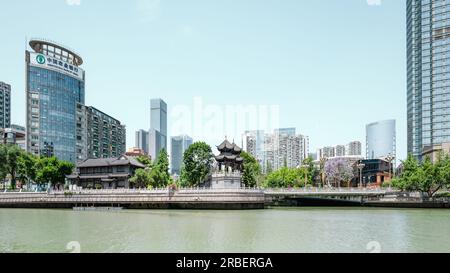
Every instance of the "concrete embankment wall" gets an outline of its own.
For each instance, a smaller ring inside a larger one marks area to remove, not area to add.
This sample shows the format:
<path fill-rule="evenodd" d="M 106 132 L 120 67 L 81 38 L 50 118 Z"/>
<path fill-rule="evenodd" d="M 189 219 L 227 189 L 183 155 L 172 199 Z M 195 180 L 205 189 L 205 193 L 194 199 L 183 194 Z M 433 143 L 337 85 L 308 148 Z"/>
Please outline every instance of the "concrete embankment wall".
<path fill-rule="evenodd" d="M 437 201 L 422 201 L 424 202 L 418 201 L 417 202 L 411 201 L 410 202 L 406 201 L 389 202 L 383 201 L 367 201 L 369 202 L 364 202 L 362 205 L 366 207 L 372 207 L 393 208 L 440 208 L 444 209 L 446 208 L 450 208 L 450 204 L 449 202 Z"/>
<path fill-rule="evenodd" d="M 0 193 L 0 208 L 46 208 L 69 209 L 75 207 L 120 207 L 134 209 L 263 209 L 265 200 L 263 191 L 222 191 L 218 192 L 210 191 L 191 191 L 171 192 L 167 190 L 156 192 L 129 192 L 125 193 L 111 192 L 102 192 L 64 193 L 60 192 L 56 193 Z"/>

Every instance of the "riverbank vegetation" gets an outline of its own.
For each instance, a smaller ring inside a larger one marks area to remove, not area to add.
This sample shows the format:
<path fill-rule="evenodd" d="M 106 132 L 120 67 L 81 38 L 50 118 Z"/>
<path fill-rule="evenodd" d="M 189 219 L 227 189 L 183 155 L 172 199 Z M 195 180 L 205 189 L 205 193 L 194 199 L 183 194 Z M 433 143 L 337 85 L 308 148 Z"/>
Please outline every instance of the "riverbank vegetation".
<path fill-rule="evenodd" d="M 10 189 L 15 190 L 18 185 L 21 189 L 25 184 L 36 184 L 40 186 L 45 186 L 49 184 L 54 187 L 64 185 L 66 175 L 70 175 L 75 167 L 73 163 L 59 160 L 55 157 L 38 157 L 24 151 L 16 145 L 4 144 L 0 144 L 0 179 L 3 183 L 3 187 L 5 187 L 7 177 L 10 182 Z"/>
<path fill-rule="evenodd" d="M 396 178 L 392 182 L 392 187 L 405 191 L 416 191 L 424 193 L 429 197 L 434 197 L 441 190 L 450 188 L 450 156 L 440 154 L 436 162 L 433 163 L 429 157 L 426 157 L 422 164 L 414 156 L 409 156 L 403 163 L 403 172 Z"/>

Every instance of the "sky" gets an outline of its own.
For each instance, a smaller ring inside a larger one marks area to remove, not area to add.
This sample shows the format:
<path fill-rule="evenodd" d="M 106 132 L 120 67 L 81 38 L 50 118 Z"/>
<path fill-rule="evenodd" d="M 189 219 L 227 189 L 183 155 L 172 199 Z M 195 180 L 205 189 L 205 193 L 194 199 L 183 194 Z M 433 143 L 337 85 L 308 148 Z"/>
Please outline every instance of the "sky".
<path fill-rule="evenodd" d="M 70 47 L 85 59 L 82 67 L 86 72 L 86 105 L 93 106 L 120 120 L 127 127 L 127 148 L 134 147 L 134 134 L 136 130 L 150 128 L 150 98 L 163 98 L 168 104 L 169 135 L 190 134 L 195 140 L 217 145 L 226 137 L 240 143 L 243 129 L 269 129 L 275 127 L 295 127 L 299 133 L 309 136 L 311 153 L 321 147 L 342 144 L 355 140 L 361 141 L 365 152 L 365 125 L 379 120 L 397 119 L 397 154 L 399 159 L 406 158 L 406 1 L 396 0 L 123 0 L 105 0 L 0 0 L 1 19 L 0 28 L 0 81 L 12 84 L 12 122 L 25 126 L 25 73 L 24 52 L 27 47 L 27 39 L 36 37 L 49 39 Z M 231 115 L 235 109 L 249 116 Z"/>

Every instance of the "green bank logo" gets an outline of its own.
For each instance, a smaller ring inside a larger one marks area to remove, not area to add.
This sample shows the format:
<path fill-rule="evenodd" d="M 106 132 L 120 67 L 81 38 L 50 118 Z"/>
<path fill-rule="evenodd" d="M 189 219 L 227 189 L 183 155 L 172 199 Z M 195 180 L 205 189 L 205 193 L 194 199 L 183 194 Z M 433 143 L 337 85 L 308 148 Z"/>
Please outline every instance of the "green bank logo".
<path fill-rule="evenodd" d="M 37 63 L 42 65 L 45 64 L 46 60 L 44 56 L 42 55 L 37 55 L 36 58 Z"/>

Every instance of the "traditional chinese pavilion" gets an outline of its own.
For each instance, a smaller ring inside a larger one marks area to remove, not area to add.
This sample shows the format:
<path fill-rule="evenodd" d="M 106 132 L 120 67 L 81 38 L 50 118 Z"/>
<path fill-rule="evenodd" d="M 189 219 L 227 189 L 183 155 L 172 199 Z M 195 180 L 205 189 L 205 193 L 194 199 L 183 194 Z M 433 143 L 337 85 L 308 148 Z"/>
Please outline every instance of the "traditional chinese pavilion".
<path fill-rule="evenodd" d="M 230 143 L 228 140 L 226 140 L 216 148 L 220 151 L 219 155 L 215 157 L 216 161 L 216 169 L 212 176 L 211 184 L 211 188 L 216 189 L 240 189 L 242 185 L 241 178 L 241 171 L 243 170 L 243 166 L 244 160 L 240 155 L 243 150 L 235 144 Z"/>
<path fill-rule="evenodd" d="M 228 172 L 231 171 L 231 172 L 242 171 L 243 159 L 240 155 L 243 150 L 235 144 L 231 144 L 228 140 L 226 140 L 216 148 L 220 151 L 220 155 L 216 156 L 215 158 L 218 163 L 219 170 L 224 170 Z"/>

